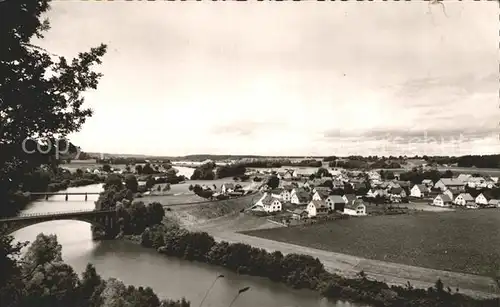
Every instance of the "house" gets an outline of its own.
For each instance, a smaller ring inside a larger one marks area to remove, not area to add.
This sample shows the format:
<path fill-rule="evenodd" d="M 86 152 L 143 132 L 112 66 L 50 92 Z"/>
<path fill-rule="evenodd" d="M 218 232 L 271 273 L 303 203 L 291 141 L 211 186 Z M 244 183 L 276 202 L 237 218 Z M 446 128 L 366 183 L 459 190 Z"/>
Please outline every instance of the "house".
<path fill-rule="evenodd" d="M 421 198 L 425 196 L 429 193 L 429 189 L 424 185 L 420 184 L 417 184 L 413 186 L 410 191 L 410 196 L 418 198 Z"/>
<path fill-rule="evenodd" d="M 344 214 L 356 216 L 362 216 L 366 215 L 366 207 L 363 202 L 363 201 L 358 199 L 350 204 L 346 204 L 346 205 L 344 208 Z"/>
<path fill-rule="evenodd" d="M 298 189 L 291 197 L 291 199 L 290 201 L 292 204 L 301 205 L 309 203 L 311 200 L 311 194 L 306 191 L 302 189 Z"/>
<path fill-rule="evenodd" d="M 221 192 L 222 194 L 226 194 L 230 192 L 233 192 L 235 189 L 235 187 L 233 183 L 225 183 L 223 184 L 222 184 L 221 188 Z"/>
<path fill-rule="evenodd" d="M 491 198 L 489 196 L 482 193 L 481 193 L 475 198 L 475 202 L 477 205 L 481 205 L 485 206 L 489 204 L 488 203 Z"/>
<path fill-rule="evenodd" d="M 307 207 L 308 217 L 312 217 L 324 215 L 328 214 L 329 209 L 325 201 L 323 200 L 315 200 L 313 199 L 308 205 Z"/>
<path fill-rule="evenodd" d="M 304 219 L 308 217 L 308 211 L 303 209 L 296 209 L 292 211 L 290 211 L 292 214 L 292 219 L 299 220 L 300 220 Z"/>
<path fill-rule="evenodd" d="M 459 174 L 459 175 L 456 179 L 461 181 L 463 182 L 467 182 L 471 177 L 472 179 L 472 175 L 470 174 Z"/>
<path fill-rule="evenodd" d="M 277 188 L 275 189 L 269 190 L 268 193 L 272 196 L 279 199 L 283 199 L 282 198 L 283 189 L 279 188 Z"/>
<path fill-rule="evenodd" d="M 333 180 L 332 183 L 332 188 L 335 189 L 340 189 L 344 188 L 344 182 L 343 182 L 340 180 Z"/>
<path fill-rule="evenodd" d="M 462 206 L 466 206 L 467 203 L 474 203 L 475 201 L 471 194 L 467 193 L 461 193 L 455 198 L 454 203 L 456 205 Z"/>
<path fill-rule="evenodd" d="M 390 197 L 391 196 L 401 198 L 405 198 L 407 196 L 406 192 L 403 188 L 399 187 L 400 188 L 394 188 L 390 189 L 388 193 Z"/>
<path fill-rule="evenodd" d="M 343 199 L 346 204 L 347 206 L 347 204 L 351 204 L 359 198 L 355 197 L 357 196 L 353 194 L 346 194 L 342 196 Z"/>
<path fill-rule="evenodd" d="M 440 180 L 435 183 L 434 188 L 438 188 L 442 190 L 440 191 L 446 191 L 444 190 L 449 189 L 455 192 L 457 191 L 459 192 L 463 192 L 465 188 L 465 184 L 464 181 L 454 178 L 441 178 Z"/>
<path fill-rule="evenodd" d="M 455 196 L 451 190 L 448 189 L 444 191 L 443 194 L 445 194 L 452 200 L 456 199 L 455 198 Z"/>
<path fill-rule="evenodd" d="M 251 209 L 256 210 L 268 212 L 277 212 L 282 210 L 282 205 L 281 200 L 272 196 L 268 194 L 265 194 L 261 199 L 254 204 Z"/>
<path fill-rule="evenodd" d="M 448 195 L 444 194 L 440 194 L 434 198 L 433 203 L 434 206 L 444 207 L 448 207 L 452 205 L 452 201 L 450 197 Z"/>
<path fill-rule="evenodd" d="M 366 196 L 371 198 L 375 198 L 377 194 L 376 191 L 377 190 L 371 189 L 367 192 Z"/>
<path fill-rule="evenodd" d="M 166 183 L 162 183 L 164 184 L 154 184 L 150 192 L 151 195 L 163 195 L 167 194 L 170 190 L 170 184 Z"/>
<path fill-rule="evenodd" d="M 487 183 L 485 178 L 481 177 L 470 177 L 466 182 L 467 185 L 472 188 L 482 188 L 487 187 Z"/>
<path fill-rule="evenodd" d="M 488 206 L 491 207 L 500 207 L 500 200 L 496 199 L 490 199 L 488 203 Z"/>
<path fill-rule="evenodd" d="M 329 195 L 326 200 L 326 202 L 330 210 L 334 211 L 338 211 L 343 212 L 346 203 L 344 199 L 339 195 Z"/>
<path fill-rule="evenodd" d="M 421 184 L 424 185 L 429 188 L 433 187 L 434 185 L 433 181 L 430 179 L 424 179 Z"/>
<path fill-rule="evenodd" d="M 313 192 L 314 193 L 312 199 L 315 200 L 325 200 L 330 194 L 331 190 L 328 188 L 322 188 L 318 187 L 314 189 Z"/>
<path fill-rule="evenodd" d="M 283 174 L 282 178 L 285 180 L 292 180 L 294 177 L 294 170 L 288 170 Z"/>
<path fill-rule="evenodd" d="M 394 182 L 389 182 L 388 184 L 387 182 L 387 187 L 385 188 L 389 189 L 396 188 L 401 188 L 401 187 L 398 183 Z"/>

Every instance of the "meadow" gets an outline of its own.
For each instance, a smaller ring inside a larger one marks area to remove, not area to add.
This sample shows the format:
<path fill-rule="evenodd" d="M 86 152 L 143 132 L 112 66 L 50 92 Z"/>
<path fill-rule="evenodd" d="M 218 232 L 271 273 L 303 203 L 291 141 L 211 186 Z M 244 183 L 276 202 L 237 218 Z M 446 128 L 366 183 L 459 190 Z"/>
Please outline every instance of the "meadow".
<path fill-rule="evenodd" d="M 446 212 L 437 213 L 425 212 L 406 215 L 388 216 L 376 216 L 360 217 L 307 226 L 300 226 L 285 228 L 279 228 L 242 232 L 249 235 L 329 251 L 352 255 L 365 258 L 443 270 L 489 276 L 500 276 L 500 209 L 485 209 L 483 210 Z"/>

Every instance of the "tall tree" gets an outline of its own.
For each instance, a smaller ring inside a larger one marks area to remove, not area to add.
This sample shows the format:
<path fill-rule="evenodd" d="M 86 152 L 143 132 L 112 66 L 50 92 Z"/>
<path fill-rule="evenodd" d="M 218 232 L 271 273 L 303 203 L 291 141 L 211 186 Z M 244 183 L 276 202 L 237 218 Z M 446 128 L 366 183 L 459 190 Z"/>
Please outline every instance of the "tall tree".
<path fill-rule="evenodd" d="M 92 113 L 91 109 L 83 107 L 83 92 L 97 87 L 98 81 L 102 75 L 92 70 L 92 65 L 101 64 L 101 58 L 106 52 L 106 45 L 101 45 L 87 52 L 79 53 L 77 57 L 71 60 L 53 55 L 47 51 L 30 43 L 35 38 L 43 38 L 43 34 L 49 29 L 49 21 L 41 19 L 41 15 L 49 10 L 49 0 L 26 0 L 22 1 L 0 1 L 0 74 L 2 78 L 0 85 L 0 152 L 0 214 L 13 214 L 5 209 L 11 207 L 9 195 L 18 188 L 22 180 L 21 174 L 28 172 L 42 163 L 50 163 L 57 146 L 57 139 L 61 139 L 71 133 L 78 131 Z M 49 153 L 43 154 L 38 150 L 32 151 L 34 144 L 43 143 Z M 29 154 L 26 149 L 27 139 L 33 140 Z"/>

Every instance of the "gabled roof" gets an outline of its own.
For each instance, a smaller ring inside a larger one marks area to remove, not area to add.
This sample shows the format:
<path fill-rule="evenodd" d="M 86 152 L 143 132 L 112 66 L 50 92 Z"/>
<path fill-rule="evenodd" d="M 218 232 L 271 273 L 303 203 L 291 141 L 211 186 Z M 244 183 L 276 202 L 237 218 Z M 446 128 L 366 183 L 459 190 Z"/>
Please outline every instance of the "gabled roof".
<path fill-rule="evenodd" d="M 488 204 L 493 205 L 498 205 L 500 204 L 500 200 L 496 199 L 490 199 L 488 203 Z"/>
<path fill-rule="evenodd" d="M 451 178 L 441 178 L 440 181 L 442 181 L 443 184 L 447 186 L 461 186 L 465 185 L 464 181 L 459 179 Z"/>
<path fill-rule="evenodd" d="M 317 190 L 316 193 L 318 193 L 318 194 L 322 199 L 327 198 L 330 194 L 331 191 L 329 190 Z"/>
<path fill-rule="evenodd" d="M 360 199 L 359 199 L 355 201 L 345 205 L 345 208 L 347 208 L 351 209 L 356 210 L 358 206 L 363 205 L 364 205 L 364 202 Z"/>
<path fill-rule="evenodd" d="M 436 197 L 440 197 L 443 201 L 444 202 L 450 202 L 452 201 L 448 195 L 446 194 L 440 194 Z"/>
<path fill-rule="evenodd" d="M 312 204 L 318 209 L 319 208 L 325 208 L 325 207 L 327 208 L 328 206 L 324 200 L 313 200 L 309 203 Z"/>
<path fill-rule="evenodd" d="M 474 201 L 474 199 L 470 193 L 462 193 L 460 194 L 456 197 L 461 196 L 462 196 L 462 198 L 466 201 Z"/>
<path fill-rule="evenodd" d="M 273 197 L 269 195 L 265 195 L 267 196 L 263 199 L 262 200 L 262 204 L 265 205 L 269 205 L 276 200 L 280 201 L 280 203 L 281 203 L 280 199 Z"/>
<path fill-rule="evenodd" d="M 424 179 L 423 181 L 422 179 L 422 184 L 432 183 L 434 182 L 430 179 Z"/>
<path fill-rule="evenodd" d="M 283 191 L 283 189 L 277 188 L 278 189 L 274 189 L 270 190 L 270 193 L 278 195 L 282 193 Z"/>
<path fill-rule="evenodd" d="M 311 195 L 307 192 L 303 190 L 299 190 L 298 192 L 297 190 L 296 197 L 298 198 L 299 202 L 303 203 L 308 202 L 312 199 Z"/>
<path fill-rule="evenodd" d="M 487 201 L 488 200 L 489 200 L 493 198 L 492 196 L 487 193 L 481 193 L 477 196 L 480 197 L 478 196 L 483 195 Z"/>
<path fill-rule="evenodd" d="M 415 186 L 414 184 L 414 188 L 416 185 L 417 187 L 420 191 L 424 191 L 428 190 L 426 186 L 422 184 L 416 184 Z"/>
<path fill-rule="evenodd" d="M 403 188 L 399 187 L 395 188 L 397 187 L 393 188 L 392 188 L 389 193 L 392 194 L 401 194 L 403 190 Z"/>
<path fill-rule="evenodd" d="M 226 187 L 226 189 L 234 189 L 234 184 L 232 183 L 225 183 L 222 185 Z"/>
<path fill-rule="evenodd" d="M 328 198 L 332 203 L 336 204 L 341 203 L 345 204 L 345 200 L 339 195 L 329 195 Z"/>
<path fill-rule="evenodd" d="M 346 194 L 343 196 L 347 199 L 348 203 L 352 202 L 358 199 L 355 194 Z"/>
<path fill-rule="evenodd" d="M 294 214 L 300 215 L 306 213 L 307 215 L 307 211 L 303 209 L 295 209 L 291 212 Z"/>

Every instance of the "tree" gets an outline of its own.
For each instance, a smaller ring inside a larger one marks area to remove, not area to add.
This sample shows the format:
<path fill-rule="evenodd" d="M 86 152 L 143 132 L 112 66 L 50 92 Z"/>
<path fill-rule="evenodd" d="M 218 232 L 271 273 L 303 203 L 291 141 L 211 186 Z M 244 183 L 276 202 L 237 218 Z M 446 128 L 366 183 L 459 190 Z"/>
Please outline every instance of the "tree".
<path fill-rule="evenodd" d="M 149 163 L 146 163 L 142 168 L 142 173 L 145 174 L 153 174 L 157 172 L 153 169 Z"/>
<path fill-rule="evenodd" d="M 76 175 L 79 177 L 83 176 L 83 172 L 79 167 L 76 171 Z"/>
<path fill-rule="evenodd" d="M 131 174 L 130 174 L 125 177 L 125 187 L 135 193 L 137 192 L 138 186 L 138 182 L 135 176 Z"/>
<path fill-rule="evenodd" d="M 57 162 L 54 155 L 57 147 L 57 139 L 61 139 L 73 132 L 77 132 L 92 114 L 92 110 L 83 107 L 84 98 L 82 94 L 89 89 L 96 89 L 99 80 L 102 75 L 93 71 L 92 66 L 101 63 L 101 58 L 106 52 L 106 46 L 102 45 L 87 52 L 80 53 L 77 58 L 70 60 L 63 57 L 56 58 L 44 50 L 29 43 L 34 37 L 42 38 L 45 31 L 49 29 L 49 22 L 40 18 L 41 14 L 45 13 L 49 10 L 48 0 L 38 0 L 27 3 L 22 1 L 9 1 L 0 3 L 0 74 L 3 80 L 0 84 L 0 112 L 2 120 L 0 139 L 0 209 L 0 215 L 7 213 L 13 205 L 12 196 L 17 190 L 22 182 L 21 174 L 29 172 L 41 164 L 48 164 L 54 166 Z M 31 146 L 42 143 L 50 150 L 46 155 L 38 150 L 29 155 L 21 144 L 29 138 Z"/>
<path fill-rule="evenodd" d="M 111 166 L 108 164 L 104 164 L 102 168 L 104 172 L 107 172 L 108 173 L 112 171 Z"/>
<path fill-rule="evenodd" d="M 316 173 L 316 176 L 320 178 L 325 177 L 330 177 L 331 175 L 328 171 L 328 170 L 322 167 L 318 168 L 318 169 Z"/>
<path fill-rule="evenodd" d="M 114 187 L 115 188 L 118 190 L 120 190 L 123 188 L 123 184 L 122 179 L 118 174 L 110 174 L 106 179 L 105 186 L 104 184 L 104 189 L 110 189 Z"/>
<path fill-rule="evenodd" d="M 268 179 L 267 184 L 271 189 L 274 189 L 278 187 L 280 182 L 279 178 L 275 175 L 273 175 Z"/>
<path fill-rule="evenodd" d="M 137 174 L 143 174 L 143 168 L 142 166 L 138 164 L 138 165 L 135 166 L 135 170 Z"/>

